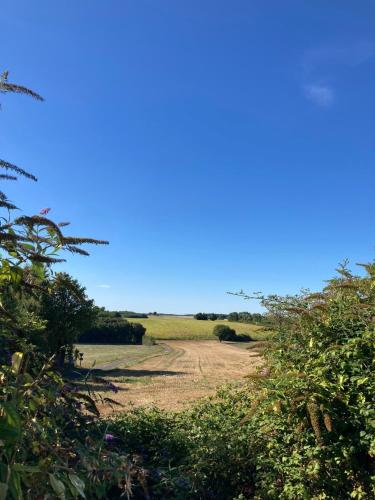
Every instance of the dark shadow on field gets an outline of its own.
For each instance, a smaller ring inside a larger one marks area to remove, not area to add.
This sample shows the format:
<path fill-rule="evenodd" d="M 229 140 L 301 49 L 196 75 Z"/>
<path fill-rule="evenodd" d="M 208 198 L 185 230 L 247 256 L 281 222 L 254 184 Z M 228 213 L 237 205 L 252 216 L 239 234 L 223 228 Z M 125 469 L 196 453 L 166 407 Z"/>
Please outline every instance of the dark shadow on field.
<path fill-rule="evenodd" d="M 75 368 L 68 373 L 68 378 L 75 380 L 87 377 L 88 381 L 96 377 L 103 378 L 133 378 L 164 376 L 176 376 L 185 374 L 187 373 L 182 371 L 162 370 L 142 370 L 122 368 L 106 369 L 92 368 L 94 369 L 80 368 Z"/>
<path fill-rule="evenodd" d="M 114 369 L 95 369 L 90 372 L 94 375 L 105 377 L 134 377 L 138 378 L 141 377 L 166 376 L 172 376 L 183 375 L 187 373 L 181 371 L 163 370 L 143 370 L 120 368 L 116 368 Z"/>
<path fill-rule="evenodd" d="M 94 384 L 89 381 L 83 382 L 77 381 L 79 382 L 75 382 L 75 387 L 78 391 L 83 392 L 89 391 L 93 393 L 105 393 L 106 396 L 112 397 L 114 393 L 128 391 L 129 389 L 123 386 L 116 386 L 115 390 L 103 384 Z"/>
<path fill-rule="evenodd" d="M 98 369 L 94 370 L 95 374 L 100 377 L 100 372 L 103 377 L 139 377 L 172 377 L 178 375 L 186 375 L 186 372 L 179 372 L 171 370 L 136 370 L 125 368 L 115 368 L 112 370 L 102 370 Z"/>

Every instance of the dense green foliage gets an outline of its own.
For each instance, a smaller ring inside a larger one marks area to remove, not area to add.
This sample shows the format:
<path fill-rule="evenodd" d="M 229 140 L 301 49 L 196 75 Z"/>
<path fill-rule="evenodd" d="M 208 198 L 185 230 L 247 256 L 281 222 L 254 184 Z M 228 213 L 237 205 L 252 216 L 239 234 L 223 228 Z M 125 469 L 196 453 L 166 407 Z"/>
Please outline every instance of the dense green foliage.
<path fill-rule="evenodd" d="M 249 334 L 237 334 L 235 330 L 227 325 L 223 324 L 219 324 L 214 327 L 213 331 L 213 335 L 217 337 L 220 342 L 225 341 L 244 342 L 248 342 L 252 340 Z"/>
<path fill-rule="evenodd" d="M 77 340 L 79 335 L 91 327 L 94 323 L 97 315 L 93 301 L 88 299 L 84 288 L 78 282 L 66 273 L 57 273 L 50 281 L 43 292 L 40 295 L 40 300 L 39 317 L 46 321 L 46 325 L 44 338 L 45 342 L 45 349 L 49 355 L 54 355 L 58 365 L 62 366 L 67 356 L 72 356 L 73 345 Z"/>
<path fill-rule="evenodd" d="M 128 318 L 148 318 L 148 315 L 144 313 L 139 313 L 131 311 L 120 311 L 120 313 L 123 317 Z"/>
<path fill-rule="evenodd" d="M 236 338 L 236 334 L 235 330 L 226 325 L 221 324 L 217 324 L 213 329 L 213 335 L 217 337 L 220 341 L 220 342 L 224 340 L 229 341 L 234 341 Z"/>
<path fill-rule="evenodd" d="M 226 319 L 226 315 L 225 314 L 209 313 L 204 313 L 200 312 L 194 315 L 194 317 L 195 319 L 200 320 L 208 320 L 215 321 L 218 319 L 223 320 L 221 319 Z"/>
<path fill-rule="evenodd" d="M 44 498 L 44 494 L 51 498 L 95 498 L 120 497 L 121 493 L 128 491 L 132 474 L 136 477 L 140 470 L 127 456 L 111 451 L 110 441 L 99 424 L 95 401 L 85 393 L 80 393 L 73 383 L 66 384 L 43 356 L 31 352 L 13 354 L 13 361 L 11 365 L 1 367 L 0 415 L 0 499 Z"/>
<path fill-rule="evenodd" d="M 267 315 L 262 314 L 258 313 L 240 312 L 232 312 L 228 314 L 212 313 L 208 313 L 200 312 L 196 314 L 195 313 L 194 318 L 198 320 L 210 320 L 214 321 L 218 319 L 221 320 L 226 319 L 231 322 L 237 322 L 263 325 L 264 324 L 268 324 L 269 322 Z"/>
<path fill-rule="evenodd" d="M 239 319 L 239 314 L 236 312 L 231 312 L 233 313 L 229 313 L 227 317 L 228 319 L 228 321 L 238 321 Z"/>
<path fill-rule="evenodd" d="M 375 264 L 365 266 L 366 276 L 355 276 L 344 267 L 339 269 L 339 277 L 331 280 L 322 293 L 283 298 L 271 297 L 264 300 L 278 326 L 273 345 L 267 356 L 271 372 L 259 387 L 259 394 L 253 405 L 254 417 L 259 428 L 258 435 L 253 441 L 255 448 L 260 450 L 257 459 L 257 489 L 264 495 L 288 498 L 369 498 L 375 496 L 375 369 Z M 270 404 L 273 409 L 272 419 L 270 415 Z"/>
<path fill-rule="evenodd" d="M 139 409 L 122 414 L 110 422 L 109 431 L 117 437 L 116 445 L 120 451 L 125 449 L 131 453 L 141 455 L 149 480 L 148 485 L 151 497 L 155 499 L 198 499 L 203 498 L 230 499 L 243 492 L 249 494 L 254 481 L 253 476 L 252 453 L 248 442 L 250 424 L 241 425 L 241 421 L 247 414 L 251 401 L 249 392 L 232 389 L 220 391 L 217 397 L 200 403 L 192 410 L 176 414 L 154 409 Z"/>
<path fill-rule="evenodd" d="M 262 314 L 258 313 L 240 312 L 230 312 L 227 317 L 228 321 L 238 322 L 245 323 L 262 324 L 262 325 L 268 323 L 268 319 L 267 315 Z"/>
<path fill-rule="evenodd" d="M 108 344 L 142 344 L 142 340 L 146 330 L 141 324 L 137 323 L 129 322 L 120 315 L 113 314 L 106 311 L 100 311 L 93 327 L 85 330 L 79 335 L 78 340 L 81 343 Z"/>

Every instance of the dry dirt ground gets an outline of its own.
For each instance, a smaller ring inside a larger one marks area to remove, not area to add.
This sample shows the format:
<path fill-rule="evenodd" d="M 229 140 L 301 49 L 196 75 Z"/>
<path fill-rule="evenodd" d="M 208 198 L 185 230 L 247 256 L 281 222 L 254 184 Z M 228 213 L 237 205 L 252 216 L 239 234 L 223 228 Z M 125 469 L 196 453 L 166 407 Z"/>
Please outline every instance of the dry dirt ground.
<path fill-rule="evenodd" d="M 177 410 L 185 408 L 195 400 L 201 397 L 213 394 L 218 386 L 230 382 L 241 380 L 248 374 L 252 373 L 263 362 L 256 343 L 252 343 L 251 350 L 246 349 L 250 344 L 235 345 L 230 343 L 220 343 L 216 341 L 164 341 L 163 346 L 163 352 L 142 362 L 127 368 L 121 366 L 125 361 L 118 360 L 114 362 L 96 366 L 95 372 L 99 375 L 114 383 L 119 389 L 117 394 L 104 394 L 123 404 L 125 408 L 116 407 L 116 411 L 122 411 L 130 406 L 147 406 L 151 405 L 171 410 Z M 107 406 L 99 405 L 102 413 L 107 413 L 111 411 Z"/>

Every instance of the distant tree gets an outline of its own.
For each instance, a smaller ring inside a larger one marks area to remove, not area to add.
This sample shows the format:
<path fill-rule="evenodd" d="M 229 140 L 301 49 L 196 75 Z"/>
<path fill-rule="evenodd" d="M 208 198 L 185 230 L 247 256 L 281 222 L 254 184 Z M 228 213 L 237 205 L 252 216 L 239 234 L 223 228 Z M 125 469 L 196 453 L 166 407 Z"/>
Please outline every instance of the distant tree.
<path fill-rule="evenodd" d="M 208 319 L 214 321 L 218 319 L 218 315 L 215 313 L 211 313 L 209 314 L 208 315 Z"/>
<path fill-rule="evenodd" d="M 142 324 L 138 323 L 131 323 L 132 333 L 131 339 L 133 344 L 142 344 L 143 337 L 146 333 L 146 329 Z"/>
<path fill-rule="evenodd" d="M 232 341 L 236 340 L 236 334 L 235 330 L 231 328 L 227 325 L 225 325 L 219 324 L 221 325 L 216 325 L 213 330 L 213 335 L 217 336 L 220 342 L 224 341 L 222 340 Z"/>
<path fill-rule="evenodd" d="M 93 300 L 88 299 L 85 289 L 79 282 L 66 273 L 57 273 L 46 290 L 41 296 L 40 311 L 40 317 L 47 322 L 45 334 L 46 338 L 46 348 L 49 353 L 56 355 L 56 361 L 59 366 L 63 365 L 67 354 L 71 352 L 74 343 L 79 335 L 93 325 L 97 314 L 97 308 L 95 308 Z"/>
<path fill-rule="evenodd" d="M 205 313 L 200 313 L 202 312 L 198 313 L 194 316 L 195 319 L 200 320 L 208 320 L 208 315 Z"/>
<path fill-rule="evenodd" d="M 0 341 L 1 349 L 8 349 L 12 352 L 27 350 L 24 345 L 24 340 L 28 335 L 30 331 L 42 329 L 42 325 L 38 324 L 33 314 L 28 312 L 24 301 L 26 296 L 36 289 L 40 291 L 51 275 L 51 265 L 65 260 L 57 256 L 59 251 L 64 250 L 83 255 L 88 255 L 87 251 L 80 247 L 84 244 L 109 244 L 105 241 L 89 238 L 65 236 L 62 229 L 70 223 L 66 222 L 56 223 L 48 218 L 49 208 L 42 208 L 38 214 L 30 215 L 23 214 L 19 216 L 18 208 L 12 201 L 8 199 L 2 188 L 0 192 L 0 207 L 1 213 L 0 236 Z M 0 157 L 0 179 L 14 181 L 20 176 L 35 181 L 36 177 L 18 166 Z M 14 93 L 28 95 L 40 101 L 44 100 L 39 94 L 21 85 L 11 83 L 8 79 L 8 72 L 4 71 L 0 76 L 0 94 Z M 3 306 L 5 302 L 10 302 L 9 297 L 22 297 L 22 315 L 18 304 L 18 311 L 13 315 L 14 307 L 9 311 Z"/>
<path fill-rule="evenodd" d="M 259 313 L 253 313 L 252 318 L 253 322 L 256 323 L 263 323 L 264 319 L 265 319 L 264 315 L 263 315 Z"/>
<path fill-rule="evenodd" d="M 132 311 L 122 311 L 121 313 L 122 317 L 129 318 L 148 318 L 148 315 L 144 313 L 139 313 Z"/>
<path fill-rule="evenodd" d="M 227 315 L 225 314 L 218 314 L 218 318 L 216 319 L 223 320 L 227 319 Z"/>
<path fill-rule="evenodd" d="M 236 312 L 231 312 L 227 317 L 228 321 L 238 321 L 239 317 L 238 313 Z"/>
<path fill-rule="evenodd" d="M 238 315 L 238 321 L 245 323 L 252 323 L 253 321 L 253 317 L 251 313 L 247 312 L 239 312 Z"/>

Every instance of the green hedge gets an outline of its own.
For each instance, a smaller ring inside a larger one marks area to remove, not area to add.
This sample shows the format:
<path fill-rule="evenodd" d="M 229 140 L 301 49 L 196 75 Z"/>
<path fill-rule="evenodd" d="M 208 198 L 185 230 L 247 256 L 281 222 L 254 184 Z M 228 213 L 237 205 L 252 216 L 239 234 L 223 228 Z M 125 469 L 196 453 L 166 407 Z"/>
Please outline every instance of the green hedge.
<path fill-rule="evenodd" d="M 134 344 L 141 345 L 144 334 L 145 336 L 146 329 L 144 326 L 138 323 L 132 323 L 127 321 L 122 318 L 114 317 L 104 317 L 99 319 L 95 327 L 83 333 L 79 336 L 78 342 L 83 343 L 106 344 Z"/>

